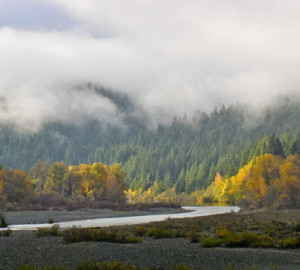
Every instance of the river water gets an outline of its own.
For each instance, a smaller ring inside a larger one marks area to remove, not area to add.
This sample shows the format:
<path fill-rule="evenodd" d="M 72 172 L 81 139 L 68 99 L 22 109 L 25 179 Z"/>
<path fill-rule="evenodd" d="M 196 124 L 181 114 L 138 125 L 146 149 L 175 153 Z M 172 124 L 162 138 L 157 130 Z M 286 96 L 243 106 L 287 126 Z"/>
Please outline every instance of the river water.
<path fill-rule="evenodd" d="M 124 225 L 133 225 L 147 223 L 155 221 L 162 221 L 170 218 L 174 219 L 195 217 L 212 215 L 239 211 L 239 207 L 234 207 L 230 206 L 226 207 L 197 207 L 187 206 L 182 208 L 190 212 L 186 212 L 177 214 L 162 214 L 142 216 L 117 217 L 113 218 L 105 218 L 91 219 L 71 221 L 64 222 L 60 222 L 52 224 L 45 223 L 41 224 L 20 224 L 7 226 L 12 230 L 35 230 L 38 228 L 44 228 L 53 226 L 54 224 L 58 224 L 60 228 L 69 228 L 74 226 L 81 227 L 104 227 Z"/>

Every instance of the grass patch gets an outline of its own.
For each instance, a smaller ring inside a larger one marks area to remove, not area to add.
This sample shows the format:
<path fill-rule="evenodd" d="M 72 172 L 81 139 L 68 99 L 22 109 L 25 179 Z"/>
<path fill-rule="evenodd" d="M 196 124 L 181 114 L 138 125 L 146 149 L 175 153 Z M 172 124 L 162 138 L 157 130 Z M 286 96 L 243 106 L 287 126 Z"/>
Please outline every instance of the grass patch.
<path fill-rule="evenodd" d="M 44 237 L 49 235 L 52 236 L 59 236 L 61 235 L 59 229 L 59 225 L 56 224 L 49 228 L 38 228 L 36 232 L 36 236 L 40 238 L 40 237 Z"/>
<path fill-rule="evenodd" d="M 65 230 L 63 234 L 64 239 L 65 243 L 72 243 L 86 241 L 106 242 L 121 243 L 141 243 L 142 239 L 131 234 L 119 233 L 117 231 L 113 230 L 108 231 L 100 229 L 90 228 L 84 228 L 72 227 L 72 228 Z"/>
<path fill-rule="evenodd" d="M 201 246 L 204 247 L 209 248 L 221 246 L 223 244 L 223 240 L 219 238 L 208 237 L 204 237 L 201 242 Z"/>
<path fill-rule="evenodd" d="M 8 229 L 3 231 L 3 236 L 5 237 L 9 237 L 11 235 L 12 231 L 13 230 Z"/>
<path fill-rule="evenodd" d="M 154 226 L 155 227 L 150 228 L 148 231 L 147 235 L 156 239 L 165 238 L 170 238 L 181 237 L 183 236 L 182 233 L 178 232 L 178 231 L 166 229 Z"/>
<path fill-rule="evenodd" d="M 300 248 L 300 237 L 297 237 L 293 236 L 295 237 L 291 237 L 285 238 L 282 242 L 282 247 L 285 248 Z"/>

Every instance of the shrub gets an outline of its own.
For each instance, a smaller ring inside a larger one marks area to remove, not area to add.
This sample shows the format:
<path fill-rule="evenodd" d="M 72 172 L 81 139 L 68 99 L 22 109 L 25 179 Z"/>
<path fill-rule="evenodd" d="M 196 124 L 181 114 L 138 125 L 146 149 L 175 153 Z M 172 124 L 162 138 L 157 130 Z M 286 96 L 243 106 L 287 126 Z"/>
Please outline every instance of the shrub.
<path fill-rule="evenodd" d="M 73 226 L 72 228 L 68 229 L 63 232 L 64 241 L 67 243 L 71 243 L 83 241 L 88 241 L 91 239 L 87 239 L 88 234 L 87 233 L 87 229 L 83 229 Z M 85 236 L 82 234 L 86 233 L 86 235 Z"/>
<path fill-rule="evenodd" d="M 51 227 L 49 228 L 38 228 L 36 232 L 37 237 L 43 237 L 48 235 L 55 236 L 60 236 L 59 227 L 60 226 L 56 224 Z"/>
<path fill-rule="evenodd" d="M 147 233 L 149 237 L 152 237 L 156 239 L 163 238 L 172 238 L 181 236 L 178 234 L 180 233 L 170 230 L 168 230 L 154 226 L 150 229 L 149 229 L 148 233 Z"/>
<path fill-rule="evenodd" d="M 5 214 L 0 213 L 0 227 L 7 227 L 8 225 L 6 221 L 6 219 L 4 215 Z"/>
<path fill-rule="evenodd" d="M 134 233 L 135 236 L 145 236 L 147 234 L 147 230 L 146 228 L 142 226 L 139 226 L 135 228 Z"/>
<path fill-rule="evenodd" d="M 204 247 L 208 248 L 220 246 L 222 245 L 223 241 L 222 239 L 218 238 L 204 237 L 201 242 L 201 246 Z"/>
<path fill-rule="evenodd" d="M 134 236 L 130 235 L 126 235 L 128 236 L 125 236 L 126 243 L 142 243 L 142 239 L 139 237 Z"/>
<path fill-rule="evenodd" d="M 64 237 L 64 241 L 67 243 L 72 243 L 86 241 L 108 242 L 121 243 L 141 243 L 142 239 L 141 238 L 130 235 L 123 234 L 119 234 L 115 231 L 106 231 L 101 229 L 87 228 L 82 228 L 72 227 L 71 229 L 65 230 L 63 235 Z"/>
<path fill-rule="evenodd" d="M 197 233 L 194 231 L 189 231 L 186 233 L 186 237 L 190 240 L 191 243 L 198 243 L 199 241 L 199 239 Z"/>
<path fill-rule="evenodd" d="M 243 231 L 245 232 L 239 233 L 229 232 L 225 237 L 225 245 L 228 247 L 270 247 L 274 246 L 274 239 L 271 237 L 267 235 L 259 235 L 255 233 L 251 233 L 247 231 Z"/>
<path fill-rule="evenodd" d="M 19 211 L 19 208 L 17 203 L 15 202 L 10 202 L 6 203 L 5 207 L 6 211 Z"/>
<path fill-rule="evenodd" d="M 228 235 L 229 232 L 227 228 L 225 227 L 219 227 L 219 225 L 216 229 L 216 234 L 221 237 L 226 237 L 224 236 Z"/>
<path fill-rule="evenodd" d="M 97 260 L 89 261 L 86 260 L 84 261 L 78 265 L 76 269 L 79 270 L 99 270 L 101 269 L 101 265 Z"/>
<path fill-rule="evenodd" d="M 51 216 L 48 220 L 49 225 L 50 224 L 53 224 L 54 222 L 54 218 L 52 217 Z"/>
<path fill-rule="evenodd" d="M 300 238 L 298 237 L 287 237 L 289 238 L 285 238 L 282 243 L 282 247 L 285 248 L 296 248 L 300 247 Z"/>
<path fill-rule="evenodd" d="M 13 230 L 8 229 L 3 231 L 3 236 L 5 237 L 9 237 L 11 235 L 12 231 Z"/>

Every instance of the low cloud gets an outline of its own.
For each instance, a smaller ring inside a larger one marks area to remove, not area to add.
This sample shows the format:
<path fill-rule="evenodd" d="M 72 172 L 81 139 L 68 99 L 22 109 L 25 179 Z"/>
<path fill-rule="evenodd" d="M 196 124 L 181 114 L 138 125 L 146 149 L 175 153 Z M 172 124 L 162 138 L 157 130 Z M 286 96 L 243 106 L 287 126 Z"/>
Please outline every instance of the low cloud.
<path fill-rule="evenodd" d="M 71 121 L 87 117 L 93 117 L 103 121 L 118 121 L 117 110 L 108 99 L 97 97 L 88 90 L 79 93 L 69 90 L 87 81 L 126 93 L 151 116 L 154 123 L 171 119 L 173 115 L 181 115 L 199 110 L 210 111 L 216 106 L 239 103 L 263 104 L 278 93 L 299 92 L 300 44 L 300 19 L 298 15 L 300 10 L 300 4 L 297 0 L 255 1 L 225 1 L 219 0 L 205 1 L 188 0 L 184 1 L 170 0 L 158 2 L 151 0 L 142 1 L 96 0 L 48 0 L 36 1 L 30 0 L 32 8 L 39 2 L 39 9 L 43 10 L 40 5 L 51 6 L 51 11 L 64 17 L 59 21 L 67 21 L 65 29 L 43 21 L 45 27 L 33 28 L 39 21 L 26 22 L 20 27 L 16 24 L 2 23 L 0 30 L 0 122 L 29 127 L 34 130 L 38 129 L 44 122 L 52 120 Z M 19 1 L 14 0 L 10 5 L 18 5 Z"/>

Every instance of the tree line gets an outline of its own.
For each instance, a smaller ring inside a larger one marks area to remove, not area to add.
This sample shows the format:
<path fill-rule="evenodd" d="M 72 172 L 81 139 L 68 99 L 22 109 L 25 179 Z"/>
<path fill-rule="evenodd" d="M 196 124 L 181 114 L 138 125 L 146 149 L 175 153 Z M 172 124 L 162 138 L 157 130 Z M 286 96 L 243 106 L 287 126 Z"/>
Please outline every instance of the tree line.
<path fill-rule="evenodd" d="M 266 154 L 255 158 L 241 168 L 236 175 L 224 179 L 218 172 L 216 175 L 214 181 L 207 189 L 203 195 L 208 201 L 217 202 L 223 204 L 228 204 L 241 205 L 250 208 L 260 208 L 264 207 L 276 209 L 285 208 L 300 208 L 300 155 L 298 154 L 289 156 L 285 158 L 278 155 Z"/>
<path fill-rule="evenodd" d="M 29 176 L 26 171 L 15 169 L 5 169 L 1 166 L 0 175 L 0 202 L 4 205 L 8 203 L 20 205 L 25 204 L 51 204 L 51 202 L 59 204 L 66 203 L 60 200 L 63 199 L 93 201 L 105 201 L 119 203 L 124 203 L 125 199 L 124 191 L 125 189 L 125 181 L 124 183 L 125 174 L 120 164 L 116 164 L 109 166 L 99 163 L 93 163 L 92 165 L 82 164 L 75 166 L 68 166 L 62 162 L 55 162 L 52 164 L 40 161 L 36 163 Z"/>
<path fill-rule="evenodd" d="M 299 130 L 300 108 L 298 100 L 284 97 L 267 107 L 255 118 L 246 106 L 235 105 L 213 109 L 211 113 L 196 112 L 190 117 L 174 117 L 170 124 L 164 125 L 158 124 L 157 128 L 147 129 L 147 116 L 138 117 L 133 104 L 128 97 L 115 94 L 110 91 L 98 89 L 99 93 L 112 100 L 119 108 L 122 116 L 123 126 L 104 124 L 92 119 L 87 119 L 83 125 L 79 126 L 63 123 L 47 123 L 39 132 L 30 134 L 20 134 L 5 126 L 0 126 L 0 162 L 7 168 L 18 168 L 30 172 L 38 160 L 50 163 L 60 161 L 67 165 L 93 164 L 95 162 L 111 165 L 120 163 L 125 173 L 125 184 L 132 190 L 136 191 L 140 189 L 146 191 L 150 188 L 157 193 L 161 193 L 175 187 L 176 194 L 183 193 L 190 194 L 198 190 L 205 190 L 214 180 L 215 176 L 218 172 L 225 178 L 236 175 L 240 169 L 254 158 L 267 153 L 284 157 L 293 154 L 300 154 L 300 134 Z"/>

